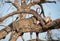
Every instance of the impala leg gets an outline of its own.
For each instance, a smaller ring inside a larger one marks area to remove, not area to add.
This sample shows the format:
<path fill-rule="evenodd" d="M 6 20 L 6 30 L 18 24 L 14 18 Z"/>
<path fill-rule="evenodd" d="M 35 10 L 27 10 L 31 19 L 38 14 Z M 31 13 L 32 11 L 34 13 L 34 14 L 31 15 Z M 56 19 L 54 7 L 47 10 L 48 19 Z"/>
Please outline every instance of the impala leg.
<path fill-rule="evenodd" d="M 12 30 L 11 37 L 9 40 L 10 41 L 16 41 L 19 36 L 18 33 L 17 33 L 13 31 Z"/>
<path fill-rule="evenodd" d="M 23 37 L 24 36 L 21 36 L 22 40 L 25 41 Z"/>
<path fill-rule="evenodd" d="M 23 37 L 23 34 L 25 33 L 23 33 L 20 35 L 23 41 L 25 41 Z"/>
<path fill-rule="evenodd" d="M 38 34 L 40 33 L 36 32 L 36 41 L 38 41 Z"/>
<path fill-rule="evenodd" d="M 41 7 L 41 11 L 40 16 L 42 13 L 43 17 L 46 17 L 44 13 L 44 11 L 43 7 L 41 3 L 39 3 L 37 4 Z"/>
<path fill-rule="evenodd" d="M 55 3 L 56 5 L 56 1 L 47 1 L 44 3 Z"/>
<path fill-rule="evenodd" d="M 44 10 L 42 4 L 40 4 L 41 10 L 42 10 L 40 14 L 41 15 L 42 13 L 43 17 L 46 17 L 44 13 Z"/>
<path fill-rule="evenodd" d="M 30 40 L 32 40 L 32 32 L 30 32 Z"/>
<path fill-rule="evenodd" d="M 11 28 L 7 26 L 8 27 L 3 28 L 5 29 L 0 30 L 0 39 L 4 39 L 7 34 L 11 31 Z"/>

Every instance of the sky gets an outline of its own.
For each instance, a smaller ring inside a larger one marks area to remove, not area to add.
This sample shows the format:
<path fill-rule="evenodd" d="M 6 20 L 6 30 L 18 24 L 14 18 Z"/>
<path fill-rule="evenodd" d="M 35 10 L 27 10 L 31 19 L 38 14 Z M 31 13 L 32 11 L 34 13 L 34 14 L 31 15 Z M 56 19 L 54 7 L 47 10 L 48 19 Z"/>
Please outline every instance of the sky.
<path fill-rule="evenodd" d="M 50 3 L 42 4 L 44 9 L 44 12 L 46 16 L 50 16 L 52 20 L 54 20 L 58 18 L 60 18 L 60 2 L 56 0 L 57 3 L 55 5 L 54 3 Z M 10 13 L 11 12 L 12 12 L 17 9 L 11 4 L 6 3 L 2 2 L 5 4 L 1 6 L 0 7 L 0 17 L 3 16 L 4 16 Z M 13 18 L 13 22 L 17 16 L 18 15 L 13 15 L 15 16 L 12 16 L 8 18 L 2 22 L 0 22 L 0 24 L 2 24 L 6 26 L 7 25 L 11 23 Z M 56 36 L 57 35 L 59 35 L 60 38 L 60 32 L 59 34 L 60 30 L 60 29 L 56 30 L 57 29 L 53 30 L 52 29 L 53 35 L 52 34 L 53 38 L 53 39 L 57 39 Z M 41 39 L 45 39 L 46 35 L 46 32 L 42 33 L 39 33 L 39 38 Z M 30 34 L 31 33 L 25 33 L 23 36 L 25 40 L 25 41 L 29 39 L 31 38 L 29 38 Z M 0 40 L 1 41 L 8 41 L 10 37 L 11 33 L 9 33 L 6 37 L 5 39 Z M 36 8 L 40 7 L 36 5 L 34 6 L 33 6 L 30 8 L 36 10 Z M 35 33 L 34 32 L 32 36 L 34 40 L 36 37 Z M 6 28 L 1 26 L 0 25 L 0 30 L 3 30 L 1 29 Z M 22 41 L 21 37 L 20 37 L 16 40 L 19 41 L 19 40 Z M 31 17 L 33 15 L 27 15 L 27 17 Z M 1 5 L 1 1 L 0 4 Z"/>

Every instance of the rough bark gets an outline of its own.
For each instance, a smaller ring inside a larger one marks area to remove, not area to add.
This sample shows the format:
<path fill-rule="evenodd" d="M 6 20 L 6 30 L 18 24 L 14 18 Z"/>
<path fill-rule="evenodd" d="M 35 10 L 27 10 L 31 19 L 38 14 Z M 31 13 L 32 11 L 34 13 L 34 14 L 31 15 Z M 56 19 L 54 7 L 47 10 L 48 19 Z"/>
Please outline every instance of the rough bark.
<path fill-rule="evenodd" d="M 18 12 L 16 11 L 11 12 L 10 14 L 6 15 L 1 18 L 0 17 L 0 22 L 1 22 L 7 18 L 13 15 L 16 15 L 14 14 Z"/>
<path fill-rule="evenodd" d="M 5 29 L 0 30 L 0 39 L 2 39 L 3 37 L 3 40 L 6 36 L 11 30 L 11 28 L 7 26 L 8 27 L 3 28 Z"/>
<path fill-rule="evenodd" d="M 13 31 L 11 33 L 11 37 L 9 41 L 16 41 L 19 36 L 19 34 Z"/>

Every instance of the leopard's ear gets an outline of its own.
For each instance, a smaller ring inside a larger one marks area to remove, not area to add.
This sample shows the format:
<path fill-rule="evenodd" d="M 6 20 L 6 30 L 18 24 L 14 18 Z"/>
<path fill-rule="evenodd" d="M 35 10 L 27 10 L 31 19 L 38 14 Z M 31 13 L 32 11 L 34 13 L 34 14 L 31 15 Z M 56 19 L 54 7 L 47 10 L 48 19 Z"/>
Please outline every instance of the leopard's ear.
<path fill-rule="evenodd" d="M 45 17 L 44 20 L 47 24 L 48 23 L 52 21 L 52 19 L 48 16 L 49 17 Z"/>

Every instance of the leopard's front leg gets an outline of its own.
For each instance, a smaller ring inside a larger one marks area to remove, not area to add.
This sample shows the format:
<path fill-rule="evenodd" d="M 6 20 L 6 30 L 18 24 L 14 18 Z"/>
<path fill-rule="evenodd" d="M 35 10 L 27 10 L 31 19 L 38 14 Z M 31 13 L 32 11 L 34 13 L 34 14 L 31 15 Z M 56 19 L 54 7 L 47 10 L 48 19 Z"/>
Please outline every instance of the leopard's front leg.
<path fill-rule="evenodd" d="M 0 39 L 4 39 L 7 34 L 11 31 L 11 28 L 8 26 L 4 28 L 5 29 L 0 30 Z"/>

